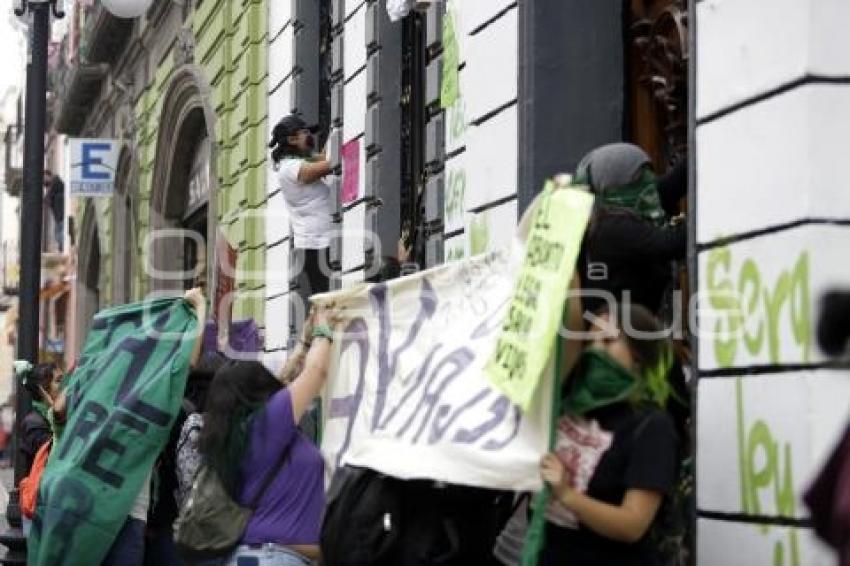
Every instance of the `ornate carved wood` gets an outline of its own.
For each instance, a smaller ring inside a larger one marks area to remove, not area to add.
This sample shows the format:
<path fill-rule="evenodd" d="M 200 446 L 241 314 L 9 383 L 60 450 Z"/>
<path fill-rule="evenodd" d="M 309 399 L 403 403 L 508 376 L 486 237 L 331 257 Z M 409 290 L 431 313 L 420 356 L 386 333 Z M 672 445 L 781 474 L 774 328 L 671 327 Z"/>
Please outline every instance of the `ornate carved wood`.
<path fill-rule="evenodd" d="M 632 139 L 650 153 L 657 170 L 663 171 L 672 163 L 685 158 L 687 141 L 688 36 L 687 29 L 687 0 L 632 0 L 628 33 L 630 38 L 629 55 L 630 126 Z"/>
<path fill-rule="evenodd" d="M 627 106 L 629 110 L 628 139 L 642 147 L 650 156 L 657 172 L 664 173 L 671 165 L 687 158 L 688 74 L 689 55 L 688 32 L 688 0 L 630 0 L 627 28 L 628 37 L 627 68 L 628 92 Z M 680 311 L 684 321 L 689 320 L 689 293 L 686 263 L 677 265 L 678 275 L 678 289 L 681 293 Z M 686 336 L 684 341 L 676 344 L 680 360 L 684 362 L 689 357 L 688 340 Z M 683 212 L 687 203 L 683 200 L 680 206 Z M 666 312 L 664 318 L 672 318 L 672 312 Z"/>

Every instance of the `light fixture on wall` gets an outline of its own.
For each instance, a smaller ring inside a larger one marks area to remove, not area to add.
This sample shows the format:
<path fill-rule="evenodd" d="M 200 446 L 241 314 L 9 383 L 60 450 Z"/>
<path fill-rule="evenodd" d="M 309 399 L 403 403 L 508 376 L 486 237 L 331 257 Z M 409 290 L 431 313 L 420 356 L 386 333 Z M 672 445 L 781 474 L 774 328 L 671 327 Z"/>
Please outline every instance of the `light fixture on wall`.
<path fill-rule="evenodd" d="M 115 16 L 121 18 L 134 18 L 140 16 L 146 12 L 152 4 L 153 0 L 102 0 L 103 6 L 111 13 Z"/>

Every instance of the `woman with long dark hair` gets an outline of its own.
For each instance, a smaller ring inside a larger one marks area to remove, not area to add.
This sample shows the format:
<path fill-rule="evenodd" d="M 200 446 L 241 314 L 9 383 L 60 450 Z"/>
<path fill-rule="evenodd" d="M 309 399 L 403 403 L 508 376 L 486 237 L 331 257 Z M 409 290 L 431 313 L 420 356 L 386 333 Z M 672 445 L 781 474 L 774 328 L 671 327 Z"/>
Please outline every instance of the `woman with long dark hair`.
<path fill-rule="evenodd" d="M 191 492 L 192 484 L 200 467 L 202 461 L 199 448 L 201 431 L 203 427 L 203 415 L 205 408 L 207 395 L 212 382 L 217 371 L 227 363 L 227 359 L 219 353 L 210 353 L 202 356 L 197 367 L 193 368 L 189 373 L 183 406 L 186 417 L 180 427 L 175 449 L 176 474 L 176 487 L 175 498 L 178 509 L 183 505 Z"/>
<path fill-rule="evenodd" d="M 662 336 L 660 324 L 646 308 L 638 305 L 624 305 L 615 313 L 599 312 L 592 338 L 567 382 L 563 414 L 558 423 L 555 452 L 545 455 L 541 462 L 541 476 L 552 488 L 552 497 L 546 511 L 546 545 L 541 555 L 540 566 L 559 565 L 569 562 L 571 566 L 610 564 L 621 566 L 654 564 L 653 552 L 648 535 L 663 501 L 674 485 L 677 469 L 677 437 L 673 422 L 663 408 L 671 392 L 666 377 L 672 358 L 670 342 Z"/>
<path fill-rule="evenodd" d="M 269 473 L 275 474 L 255 506 L 240 544 L 230 560 L 230 564 L 241 564 L 245 558 L 255 559 L 254 565 L 302 566 L 317 558 L 321 515 L 324 504 L 324 462 L 318 449 L 297 427 L 299 421 L 324 384 L 328 369 L 335 318 L 329 310 L 323 308 L 313 313 L 306 323 L 309 327 L 310 344 L 300 374 L 286 387 L 259 362 L 239 361 L 228 363 L 216 373 L 207 396 L 199 448 L 206 465 L 214 470 L 234 500 L 247 507 L 260 492 Z"/>

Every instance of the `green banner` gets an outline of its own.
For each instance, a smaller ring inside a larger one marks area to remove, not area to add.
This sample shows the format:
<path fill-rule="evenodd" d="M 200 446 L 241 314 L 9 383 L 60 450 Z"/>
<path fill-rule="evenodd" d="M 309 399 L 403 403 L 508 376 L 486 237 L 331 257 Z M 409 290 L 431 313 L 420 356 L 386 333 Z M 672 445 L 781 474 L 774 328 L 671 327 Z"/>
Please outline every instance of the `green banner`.
<path fill-rule="evenodd" d="M 163 299 L 105 310 L 96 315 L 77 369 L 69 379 L 66 389 L 68 400 L 68 420 L 59 442 L 55 444 L 41 482 L 36 513 L 28 543 L 28 565 L 92 566 L 101 563 L 127 517 L 158 455 L 165 445 L 181 404 L 198 323 L 193 311 L 183 299 Z"/>
<path fill-rule="evenodd" d="M 550 180 L 546 186 L 534 214 L 522 267 L 494 354 L 485 368 L 485 372 L 493 384 L 524 411 L 528 409 L 539 381 L 549 359 L 562 316 L 564 304 L 594 200 L 588 191 L 576 188 L 562 188 Z"/>

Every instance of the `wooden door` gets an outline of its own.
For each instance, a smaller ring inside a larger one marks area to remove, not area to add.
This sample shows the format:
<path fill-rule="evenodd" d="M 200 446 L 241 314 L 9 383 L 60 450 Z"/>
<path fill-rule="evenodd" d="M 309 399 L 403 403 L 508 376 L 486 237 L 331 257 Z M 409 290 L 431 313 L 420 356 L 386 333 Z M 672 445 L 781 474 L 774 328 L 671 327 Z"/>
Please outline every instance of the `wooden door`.
<path fill-rule="evenodd" d="M 673 165 L 687 159 L 688 77 L 689 54 L 688 33 L 688 0 L 629 0 L 627 19 L 627 100 L 627 139 L 643 148 L 651 158 L 656 172 L 663 174 Z M 689 287 L 686 261 L 678 264 L 678 289 L 681 293 L 680 311 L 683 328 L 687 329 L 690 318 L 688 310 Z M 690 360 L 687 331 L 684 340 L 676 344 L 683 362 Z M 680 204 L 680 212 L 686 213 L 686 198 Z M 675 309 L 671 302 L 666 318 L 672 318 L 671 314 Z"/>
<path fill-rule="evenodd" d="M 688 70 L 687 0 L 630 0 L 627 27 L 628 40 L 627 67 L 627 134 L 628 138 L 648 152 L 657 171 L 661 172 L 687 156 L 687 104 Z"/>

